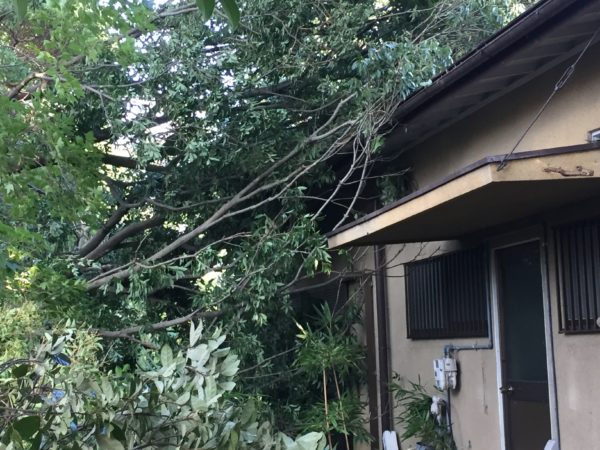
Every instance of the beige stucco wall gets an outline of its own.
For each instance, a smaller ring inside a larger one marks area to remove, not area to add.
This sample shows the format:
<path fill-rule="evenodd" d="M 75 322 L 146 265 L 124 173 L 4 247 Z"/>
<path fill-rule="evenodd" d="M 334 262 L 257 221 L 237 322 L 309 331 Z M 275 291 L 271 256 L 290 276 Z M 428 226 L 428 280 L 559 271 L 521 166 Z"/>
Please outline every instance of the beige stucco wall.
<path fill-rule="evenodd" d="M 392 371 L 400 376 L 403 382 L 419 381 L 426 387 L 430 394 L 438 394 L 434 387 L 433 360 L 442 356 L 444 344 L 486 344 L 488 339 L 436 340 L 411 340 L 406 337 L 407 325 L 404 292 L 404 266 L 399 264 L 445 252 L 459 247 L 458 243 L 452 242 L 400 245 L 391 245 L 386 248 L 387 257 L 390 261 L 387 280 L 390 327 L 391 361 Z M 459 450 L 468 449 L 495 450 L 499 449 L 498 402 L 495 355 L 493 350 L 458 352 L 458 359 L 460 366 L 460 390 L 455 392 L 452 398 L 453 429 Z M 414 441 L 403 442 L 403 449 L 410 448 Z M 397 428 L 401 433 L 402 425 L 398 423 Z"/>
<path fill-rule="evenodd" d="M 417 186 L 421 188 L 437 181 L 457 170 L 486 156 L 505 154 L 510 151 L 551 93 L 567 65 L 563 65 L 511 93 L 507 97 L 487 105 L 475 114 L 439 133 L 408 152 L 404 157 L 406 166 L 412 168 Z M 579 64 L 568 84 L 556 94 L 548 107 L 518 147 L 516 152 L 581 144 L 586 143 L 588 131 L 600 128 L 600 60 L 600 45 L 593 46 Z"/>
<path fill-rule="evenodd" d="M 550 238 L 548 242 L 549 280 L 549 299 L 547 299 L 552 321 L 552 340 L 556 381 L 558 416 L 562 450 L 589 449 L 600 448 L 600 413 L 598 407 L 600 397 L 600 335 L 567 335 L 559 333 L 558 317 L 557 290 L 552 243 Z M 452 412 L 456 442 L 459 449 L 501 450 L 500 407 L 499 403 L 496 356 L 497 350 L 463 351 L 458 354 L 461 390 L 453 393 Z M 425 244 L 391 245 L 386 247 L 387 257 L 391 260 L 387 278 L 390 325 L 391 367 L 405 381 L 421 381 L 431 393 L 435 395 L 432 360 L 441 356 L 443 347 L 449 340 L 411 340 L 406 337 L 406 324 L 404 269 L 401 263 L 427 257 L 461 247 L 458 242 L 438 242 Z M 546 219 L 551 223 L 553 217 L 559 215 L 562 221 L 569 221 L 570 212 L 561 210 L 555 214 L 549 213 Z M 455 345 L 465 344 L 486 343 L 486 339 L 450 340 Z M 500 238 L 504 245 L 514 238 L 516 243 L 522 236 L 518 230 L 510 230 L 511 238 Z M 410 449 L 414 441 L 404 442 L 402 449 Z M 490 238 L 489 245 L 493 247 L 498 240 L 498 236 Z M 597 205 L 589 203 L 589 210 L 597 212 Z M 543 225 L 540 221 L 539 236 L 543 236 Z M 396 423 L 397 431 L 402 432 L 402 424 Z M 528 230 L 527 238 L 534 236 Z"/>
<path fill-rule="evenodd" d="M 600 399 L 600 354 L 600 335 L 559 336 L 555 334 L 555 347 L 556 377 L 558 396 L 558 413 L 561 438 L 561 446 L 562 450 L 577 449 L 597 448 L 600 444 L 600 414 L 598 410 Z M 555 323 L 554 330 L 558 329 Z"/>
<path fill-rule="evenodd" d="M 510 150 L 552 90 L 565 68 L 561 67 L 521 88 L 504 99 L 489 105 L 473 116 L 429 139 L 403 156 L 406 165 L 413 168 L 415 179 L 419 188 L 432 184 L 455 171 L 486 156 L 504 154 Z M 550 272 L 550 307 L 553 319 L 552 329 L 556 372 L 558 412 L 562 450 L 567 450 L 600 448 L 600 335 L 566 336 L 558 333 L 556 291 L 552 266 Z M 591 49 L 578 67 L 570 82 L 555 98 L 516 151 L 523 151 L 581 144 L 585 144 L 588 131 L 600 127 L 600 45 Z M 501 450 L 496 354 L 495 350 L 459 352 L 461 388 L 453 397 L 454 432 L 459 449 Z M 399 263 L 412 260 L 421 247 L 415 244 L 402 247 L 391 245 L 386 248 L 389 259 L 401 251 L 388 271 L 388 292 L 392 370 L 406 380 L 416 381 L 419 377 L 431 389 L 433 384 L 432 360 L 441 356 L 445 340 L 416 341 L 407 339 L 404 293 L 403 266 Z M 428 256 L 433 252 L 451 248 L 455 243 L 427 244 L 420 256 Z M 410 443 L 405 443 L 403 449 L 410 448 Z M 465 342 L 454 340 L 454 344 Z"/>

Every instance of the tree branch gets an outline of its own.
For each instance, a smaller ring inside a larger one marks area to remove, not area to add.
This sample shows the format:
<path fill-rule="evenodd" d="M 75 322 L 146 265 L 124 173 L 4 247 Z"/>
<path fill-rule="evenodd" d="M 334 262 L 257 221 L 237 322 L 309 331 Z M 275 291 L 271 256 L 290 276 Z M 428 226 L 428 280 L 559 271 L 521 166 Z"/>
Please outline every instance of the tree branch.
<path fill-rule="evenodd" d="M 323 131 L 332 124 L 344 105 L 353 98 L 355 93 L 341 100 L 327 121 L 283 157 L 271 165 L 261 174 L 248 184 L 229 200 L 215 211 L 211 216 L 194 229 L 182 235 L 156 252 L 140 263 L 134 264 L 129 264 L 121 270 L 106 275 L 88 282 L 87 289 L 91 290 L 99 287 L 115 279 L 127 278 L 131 270 L 142 268 L 145 264 L 154 263 L 203 233 L 224 219 L 256 208 L 251 206 L 236 211 L 232 211 L 236 206 L 263 191 L 260 184 L 288 162 L 297 156 L 308 145 L 330 136 L 331 132 Z M 355 125 L 357 121 L 346 121 L 341 125 L 333 126 L 334 131 L 339 131 L 344 125 L 346 129 L 344 135 L 348 132 L 347 128 Z M 337 140 L 325 153 L 328 157 L 338 149 Z M 279 196 L 272 196 L 258 203 L 258 205 L 271 201 Z M 315 161 L 307 167 L 314 167 Z M 309 169 L 303 169 L 303 174 Z M 299 175 L 295 175 L 294 180 L 298 178 Z M 323 160 L 323 156 L 317 160 Z"/>
<path fill-rule="evenodd" d="M 188 322 L 195 318 L 213 318 L 221 316 L 224 312 L 220 311 L 201 311 L 198 309 L 186 315 L 181 317 L 148 325 L 138 325 L 114 331 L 108 330 L 95 330 L 96 334 L 104 338 L 113 339 L 118 339 L 123 338 L 130 339 L 130 336 L 144 331 L 153 332 L 162 330 Z"/>
<path fill-rule="evenodd" d="M 134 158 L 109 154 L 104 154 L 102 157 L 102 163 L 113 166 L 134 169 L 142 169 L 151 172 L 161 173 L 167 171 L 168 166 L 163 166 L 151 164 L 141 167 Z M 20 163 L 12 168 L 11 168 L 9 173 L 12 174 L 18 173 L 24 170 L 47 166 L 54 163 L 48 161 L 43 155 L 35 156 L 29 163 Z"/>
<path fill-rule="evenodd" d="M 88 259 L 95 260 L 100 258 L 115 248 L 120 243 L 124 240 L 144 230 L 158 226 L 162 224 L 164 220 L 164 216 L 160 214 L 157 214 L 146 220 L 129 224 L 116 233 L 110 238 L 90 252 L 85 257 Z"/>
<path fill-rule="evenodd" d="M 81 257 L 85 257 L 87 255 L 99 245 L 109 233 L 111 229 L 119 223 L 122 218 L 126 215 L 130 208 L 124 205 L 120 206 L 102 226 L 98 232 L 83 246 L 79 249 L 78 256 Z"/>
<path fill-rule="evenodd" d="M 24 88 L 35 79 L 53 79 L 44 73 L 32 72 L 15 85 L 13 89 L 11 89 L 7 95 L 8 99 L 12 100 L 17 99 Z M 152 22 L 155 23 L 161 19 L 165 18 L 189 13 L 197 11 L 198 9 L 194 2 L 180 7 L 172 9 L 166 9 L 156 15 Z M 133 28 L 127 32 L 119 35 L 107 41 L 107 45 L 113 44 L 126 37 L 131 37 L 135 38 L 141 36 L 142 32 L 137 28 Z M 85 58 L 85 54 L 78 54 L 64 64 L 65 67 L 70 67 L 82 62 Z M 82 84 L 82 88 L 101 96 L 101 97 L 106 95 L 88 85 Z"/>
<path fill-rule="evenodd" d="M 140 167 L 138 163 L 135 159 L 128 157 L 121 156 L 110 154 L 105 154 L 102 159 L 102 163 L 114 166 L 134 169 L 138 168 L 143 169 L 147 171 L 160 173 L 166 171 L 168 167 L 153 164 L 149 164 L 145 166 Z"/>
<path fill-rule="evenodd" d="M 37 73 L 31 73 L 11 89 L 7 95 L 8 99 L 12 100 L 18 97 L 21 92 L 22 88 L 23 89 L 36 78 Z"/>

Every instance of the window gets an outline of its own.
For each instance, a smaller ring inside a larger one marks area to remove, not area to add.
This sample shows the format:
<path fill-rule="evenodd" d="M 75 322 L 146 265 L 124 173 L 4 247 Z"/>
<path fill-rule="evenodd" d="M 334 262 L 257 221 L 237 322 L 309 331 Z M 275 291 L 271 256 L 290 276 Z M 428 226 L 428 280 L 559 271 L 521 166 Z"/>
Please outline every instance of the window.
<path fill-rule="evenodd" d="M 557 227 L 555 231 L 556 264 L 559 293 L 559 321 L 560 331 L 566 333 L 581 333 L 600 332 L 599 320 L 600 316 L 600 219 L 594 219 Z"/>
<path fill-rule="evenodd" d="M 486 254 L 483 248 L 477 248 L 447 254 L 405 264 L 405 276 L 408 337 L 412 339 L 431 339 L 487 336 L 488 328 L 487 297 L 487 273 Z"/>

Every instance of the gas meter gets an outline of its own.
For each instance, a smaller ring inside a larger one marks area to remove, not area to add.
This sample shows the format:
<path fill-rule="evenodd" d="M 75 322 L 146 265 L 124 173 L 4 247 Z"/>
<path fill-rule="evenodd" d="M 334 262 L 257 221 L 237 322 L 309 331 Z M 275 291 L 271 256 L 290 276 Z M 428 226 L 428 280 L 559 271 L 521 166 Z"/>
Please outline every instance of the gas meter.
<path fill-rule="evenodd" d="M 457 362 L 455 358 L 447 356 L 443 358 L 434 360 L 433 363 L 436 387 L 441 390 L 456 389 L 457 385 L 458 370 L 457 369 Z"/>

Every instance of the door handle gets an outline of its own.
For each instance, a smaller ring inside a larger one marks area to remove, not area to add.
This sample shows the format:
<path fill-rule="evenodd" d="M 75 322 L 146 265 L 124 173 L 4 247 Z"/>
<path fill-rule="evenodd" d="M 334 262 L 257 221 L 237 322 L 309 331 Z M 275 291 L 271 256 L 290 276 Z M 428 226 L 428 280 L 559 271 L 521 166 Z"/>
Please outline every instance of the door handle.
<path fill-rule="evenodd" d="M 499 388 L 500 392 L 503 394 L 509 394 L 513 392 L 514 392 L 515 388 L 513 386 L 509 385 L 507 386 L 503 386 Z"/>

